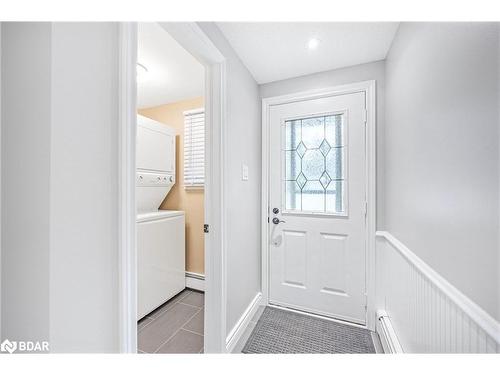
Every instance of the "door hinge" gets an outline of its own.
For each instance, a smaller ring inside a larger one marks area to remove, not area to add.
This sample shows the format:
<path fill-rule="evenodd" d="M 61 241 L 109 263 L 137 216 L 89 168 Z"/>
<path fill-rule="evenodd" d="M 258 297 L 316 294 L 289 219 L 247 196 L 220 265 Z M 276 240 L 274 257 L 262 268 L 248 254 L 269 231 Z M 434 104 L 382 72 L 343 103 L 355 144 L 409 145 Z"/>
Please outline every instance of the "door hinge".
<path fill-rule="evenodd" d="M 367 111 L 365 108 L 363 111 L 363 121 L 366 126 L 367 120 Z"/>
<path fill-rule="evenodd" d="M 365 200 L 364 209 L 364 216 L 366 219 L 367 215 L 367 212 L 368 206 L 366 201 Z"/>
<path fill-rule="evenodd" d="M 209 233 L 209 224 L 204 224 L 204 233 Z"/>

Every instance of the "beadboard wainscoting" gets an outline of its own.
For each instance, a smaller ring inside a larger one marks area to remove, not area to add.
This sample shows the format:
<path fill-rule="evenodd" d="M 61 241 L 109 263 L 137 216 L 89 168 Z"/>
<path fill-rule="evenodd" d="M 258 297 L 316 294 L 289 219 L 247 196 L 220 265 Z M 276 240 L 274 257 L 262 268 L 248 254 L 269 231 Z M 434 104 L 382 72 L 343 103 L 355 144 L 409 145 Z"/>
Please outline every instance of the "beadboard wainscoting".
<path fill-rule="evenodd" d="M 378 231 L 376 238 L 377 309 L 387 314 L 388 321 L 396 336 L 403 351 L 407 353 L 500 353 L 500 324 L 476 304 L 448 282 L 402 243 L 388 232 Z"/>

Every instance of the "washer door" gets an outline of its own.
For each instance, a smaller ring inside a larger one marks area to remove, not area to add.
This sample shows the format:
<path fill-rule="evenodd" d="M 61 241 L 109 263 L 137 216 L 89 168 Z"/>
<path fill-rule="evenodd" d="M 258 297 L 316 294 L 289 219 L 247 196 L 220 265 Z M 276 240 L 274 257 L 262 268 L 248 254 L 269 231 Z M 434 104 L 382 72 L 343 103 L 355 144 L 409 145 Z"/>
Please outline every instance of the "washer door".
<path fill-rule="evenodd" d="M 184 215 L 162 218 L 158 220 L 144 221 L 137 223 L 137 253 L 138 275 L 138 319 L 140 319 L 167 301 L 185 288 L 185 224 Z"/>

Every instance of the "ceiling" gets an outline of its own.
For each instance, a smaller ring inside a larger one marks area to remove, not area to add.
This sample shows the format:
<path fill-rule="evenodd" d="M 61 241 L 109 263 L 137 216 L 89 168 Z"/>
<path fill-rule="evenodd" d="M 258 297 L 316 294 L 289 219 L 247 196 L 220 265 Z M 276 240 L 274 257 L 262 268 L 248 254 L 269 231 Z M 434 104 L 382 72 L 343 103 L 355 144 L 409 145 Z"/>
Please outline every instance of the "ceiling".
<path fill-rule="evenodd" d="M 157 23 L 139 23 L 138 30 L 138 62 L 146 67 L 148 71 L 142 74 L 138 73 L 138 108 L 146 108 L 202 96 L 204 95 L 204 67 L 184 49 Z"/>
<path fill-rule="evenodd" d="M 382 22 L 366 23 L 344 23 L 340 22 L 320 23 L 305 22 L 287 23 L 230 23 L 218 22 L 218 26 L 256 80 L 260 84 L 304 75 L 334 69 L 385 59 L 399 24 Z M 318 47 L 313 50 L 308 49 L 308 42 L 312 37 L 320 40 Z"/>

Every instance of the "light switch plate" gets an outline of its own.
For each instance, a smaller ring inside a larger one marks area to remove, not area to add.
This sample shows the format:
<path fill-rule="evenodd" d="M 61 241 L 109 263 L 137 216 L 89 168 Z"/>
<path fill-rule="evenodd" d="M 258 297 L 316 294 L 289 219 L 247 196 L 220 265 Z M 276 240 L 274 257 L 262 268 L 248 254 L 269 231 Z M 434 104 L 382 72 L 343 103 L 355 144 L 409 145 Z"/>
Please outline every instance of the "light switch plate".
<path fill-rule="evenodd" d="M 242 164 L 242 180 L 244 181 L 248 181 L 249 175 L 248 177 L 249 173 L 248 166 L 246 164 Z"/>

